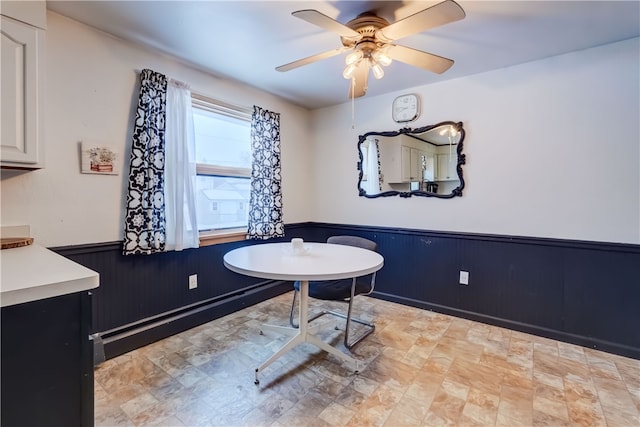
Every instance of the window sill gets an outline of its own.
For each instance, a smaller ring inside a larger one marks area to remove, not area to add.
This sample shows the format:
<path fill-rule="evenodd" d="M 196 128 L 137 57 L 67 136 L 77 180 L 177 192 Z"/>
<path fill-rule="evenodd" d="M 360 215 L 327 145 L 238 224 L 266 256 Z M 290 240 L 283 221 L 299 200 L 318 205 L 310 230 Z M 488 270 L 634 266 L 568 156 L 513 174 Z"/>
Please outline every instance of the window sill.
<path fill-rule="evenodd" d="M 233 230 L 215 231 L 210 232 L 206 232 L 200 233 L 200 247 L 224 243 L 233 242 L 244 240 L 247 238 L 247 231 L 244 229 L 237 229 Z"/>

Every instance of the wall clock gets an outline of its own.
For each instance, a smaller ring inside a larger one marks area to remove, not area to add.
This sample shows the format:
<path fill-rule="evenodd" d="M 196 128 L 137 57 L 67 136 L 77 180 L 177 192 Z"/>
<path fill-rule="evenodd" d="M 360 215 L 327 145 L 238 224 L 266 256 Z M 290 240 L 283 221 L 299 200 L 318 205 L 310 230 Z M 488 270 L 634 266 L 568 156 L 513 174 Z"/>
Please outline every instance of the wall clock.
<path fill-rule="evenodd" d="M 402 95 L 395 98 L 392 104 L 392 116 L 393 120 L 399 123 L 412 121 L 418 118 L 420 114 L 420 101 L 417 94 L 405 94 L 407 95 Z"/>

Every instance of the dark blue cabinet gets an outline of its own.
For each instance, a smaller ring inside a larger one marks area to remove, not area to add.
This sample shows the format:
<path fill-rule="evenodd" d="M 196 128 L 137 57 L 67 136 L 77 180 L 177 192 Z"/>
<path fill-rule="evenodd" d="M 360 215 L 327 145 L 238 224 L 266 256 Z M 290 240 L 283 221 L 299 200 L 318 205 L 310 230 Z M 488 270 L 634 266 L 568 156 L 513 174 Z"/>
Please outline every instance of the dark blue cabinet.
<path fill-rule="evenodd" d="M 91 294 L 86 291 L 5 307 L 0 310 L 1 338 L 1 405 L 0 422 L 2 427 L 55 426 L 73 427 L 78 426 L 93 426 L 94 421 L 93 382 L 93 352 L 92 343 L 89 339 L 91 320 Z"/>

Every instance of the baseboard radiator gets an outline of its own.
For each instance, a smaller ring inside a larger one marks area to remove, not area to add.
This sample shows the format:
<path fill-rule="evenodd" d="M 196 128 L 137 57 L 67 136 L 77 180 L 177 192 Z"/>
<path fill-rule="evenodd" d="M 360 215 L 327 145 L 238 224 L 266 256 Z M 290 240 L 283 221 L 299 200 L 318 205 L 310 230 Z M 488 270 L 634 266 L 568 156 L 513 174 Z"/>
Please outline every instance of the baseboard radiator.
<path fill-rule="evenodd" d="M 96 365 L 106 360 L 139 347 L 167 337 L 231 313 L 243 308 L 256 304 L 268 298 L 284 293 L 292 288 L 291 282 L 274 280 L 266 280 L 234 292 L 225 294 L 153 316 L 142 319 L 110 330 L 94 333 L 92 337 L 94 344 L 94 361 Z"/>

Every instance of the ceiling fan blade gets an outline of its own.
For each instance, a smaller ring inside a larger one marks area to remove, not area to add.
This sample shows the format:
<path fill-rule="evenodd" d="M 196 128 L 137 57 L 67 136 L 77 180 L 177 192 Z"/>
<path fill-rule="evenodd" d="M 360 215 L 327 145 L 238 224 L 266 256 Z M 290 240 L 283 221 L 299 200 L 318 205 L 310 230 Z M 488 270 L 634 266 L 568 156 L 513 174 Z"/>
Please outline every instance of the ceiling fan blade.
<path fill-rule="evenodd" d="M 354 85 L 350 80 L 349 99 L 364 96 L 368 88 L 368 81 L 369 67 L 365 61 L 361 61 L 357 67 L 354 73 L 353 78 L 356 80 Z"/>
<path fill-rule="evenodd" d="M 379 30 L 376 34 L 382 41 L 389 42 L 400 39 L 413 34 L 419 33 L 432 28 L 465 18 L 465 12 L 454 0 L 446 0 L 442 2 L 402 19 Z"/>
<path fill-rule="evenodd" d="M 348 48 L 342 47 L 328 51 L 301 59 L 276 67 L 276 71 L 284 72 L 306 65 L 317 61 L 335 56 L 340 54 L 344 52 Z"/>
<path fill-rule="evenodd" d="M 418 50 L 399 45 L 390 44 L 386 50 L 386 54 L 393 59 L 410 65 L 422 68 L 435 73 L 440 74 L 446 71 L 454 64 L 453 60 Z"/>
<path fill-rule="evenodd" d="M 292 15 L 317 26 L 346 38 L 353 39 L 358 39 L 362 36 L 357 32 L 324 14 L 312 9 L 306 9 L 292 12 Z"/>

